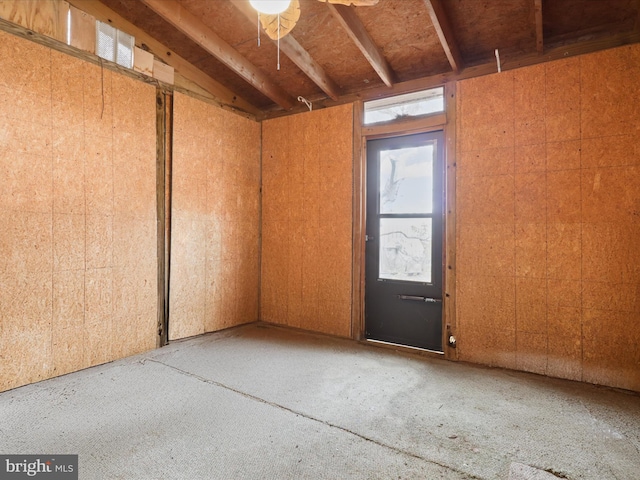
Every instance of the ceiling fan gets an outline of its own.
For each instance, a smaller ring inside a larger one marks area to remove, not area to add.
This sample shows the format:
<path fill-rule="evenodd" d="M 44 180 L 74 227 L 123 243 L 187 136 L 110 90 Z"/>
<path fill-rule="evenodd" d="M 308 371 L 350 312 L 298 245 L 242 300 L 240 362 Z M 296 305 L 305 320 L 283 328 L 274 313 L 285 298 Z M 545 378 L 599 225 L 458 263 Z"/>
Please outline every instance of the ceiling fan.
<path fill-rule="evenodd" d="M 259 20 L 265 33 L 273 40 L 278 40 L 288 34 L 296 24 L 300 17 L 300 4 L 299 0 L 250 0 L 250 4 L 259 14 Z M 378 4 L 379 0 L 317 0 L 323 3 L 336 4 L 348 6 L 373 6 Z"/>

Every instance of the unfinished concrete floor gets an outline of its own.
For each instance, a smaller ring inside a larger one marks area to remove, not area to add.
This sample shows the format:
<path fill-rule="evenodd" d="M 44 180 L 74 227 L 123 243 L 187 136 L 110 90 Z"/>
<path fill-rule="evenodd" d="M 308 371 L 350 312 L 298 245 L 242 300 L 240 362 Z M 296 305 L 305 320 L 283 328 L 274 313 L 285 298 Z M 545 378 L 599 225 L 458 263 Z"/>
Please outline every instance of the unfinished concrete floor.
<path fill-rule="evenodd" d="M 510 371 L 490 369 L 403 354 L 354 342 L 256 324 L 177 342 L 162 349 L 0 394 L 0 453 L 79 454 L 80 479 L 484 479 L 640 479 L 640 395 Z"/>

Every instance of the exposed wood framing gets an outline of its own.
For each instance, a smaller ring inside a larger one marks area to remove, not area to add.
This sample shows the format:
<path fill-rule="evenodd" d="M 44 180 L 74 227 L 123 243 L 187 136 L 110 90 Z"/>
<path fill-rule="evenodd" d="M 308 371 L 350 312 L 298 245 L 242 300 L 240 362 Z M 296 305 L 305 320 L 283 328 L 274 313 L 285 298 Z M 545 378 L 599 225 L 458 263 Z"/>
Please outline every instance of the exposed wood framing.
<path fill-rule="evenodd" d="M 459 80 L 492 74 L 496 72 L 496 65 L 495 60 L 488 63 L 466 68 L 458 74 L 453 72 L 397 83 L 390 88 L 385 86 L 375 87 L 355 93 L 342 95 L 337 102 L 322 98 L 311 97 L 307 98 L 314 103 L 314 109 L 330 107 L 339 104 L 350 103 L 360 100 L 371 100 L 424 90 L 445 84 L 451 81 Z M 544 55 L 533 54 L 515 58 L 507 58 L 502 64 L 502 70 L 505 71 L 523 67 L 597 51 L 640 42 L 640 31 L 636 31 L 555 48 L 547 49 Z M 265 112 L 260 118 L 276 118 L 291 113 L 305 112 L 306 108 L 302 105 L 288 112 L 274 110 Z"/>
<path fill-rule="evenodd" d="M 337 4 L 326 4 L 333 15 L 339 22 L 349 36 L 358 47 L 376 72 L 385 84 L 390 87 L 394 84 L 394 73 L 378 47 L 372 39 L 362 23 L 355 13 L 353 8 Z"/>
<path fill-rule="evenodd" d="M 536 47 L 538 54 L 542 55 L 544 52 L 543 26 L 543 21 L 542 0 L 534 0 L 534 13 L 535 17 L 536 37 Z"/>
<path fill-rule="evenodd" d="M 221 38 L 198 18 L 187 10 L 176 0 L 140 0 L 146 5 L 163 18 L 212 55 L 263 94 L 285 109 L 290 109 L 298 102 L 276 84 L 266 75 Z"/>
<path fill-rule="evenodd" d="M 459 73 L 463 68 L 462 59 L 459 48 L 449 21 L 443 6 L 441 0 L 423 0 L 426 6 L 432 22 L 445 53 L 454 72 Z"/>
<path fill-rule="evenodd" d="M 362 128 L 364 113 L 363 102 L 359 101 L 354 104 L 353 112 L 353 236 L 352 281 L 352 304 L 351 337 L 355 340 L 364 340 L 364 311 L 365 261 L 365 241 L 366 185 L 366 139 L 362 134 Z"/>
<path fill-rule="evenodd" d="M 67 22 L 67 15 L 69 8 L 69 3 L 65 1 L 55 0 L 0 0 L 0 18 L 4 19 L 33 31 L 56 39 L 62 42 L 66 42 Z"/>
<path fill-rule="evenodd" d="M 456 156 L 456 123 L 457 119 L 456 112 L 456 81 L 450 81 L 445 87 L 446 125 L 444 130 L 445 136 L 445 242 L 444 249 L 445 259 L 444 282 L 444 300 L 443 309 L 444 321 L 443 336 L 443 348 L 446 358 L 453 360 L 458 358 L 457 349 L 449 345 L 448 339 L 450 335 L 456 336 L 457 329 L 456 316 L 456 167 L 457 163 Z"/>
<path fill-rule="evenodd" d="M 337 100 L 340 94 L 340 87 L 328 76 L 324 70 L 297 41 L 292 34 L 289 34 L 280 39 L 280 48 L 283 53 L 296 64 L 304 74 L 308 77 L 332 99 Z M 255 23 L 256 17 L 256 12 L 247 1 L 235 1 L 231 3 L 253 23 Z"/>
<path fill-rule="evenodd" d="M 168 165 L 170 169 L 171 149 L 171 125 L 172 95 L 158 87 L 156 94 L 156 189 L 157 223 L 157 271 L 158 275 L 157 286 L 158 299 L 156 348 L 167 344 L 168 320 L 168 276 L 170 237 L 170 193 L 167 170 Z"/>
<path fill-rule="evenodd" d="M 169 64 L 186 79 L 198 85 L 219 102 L 221 107 L 245 112 L 257 117 L 261 111 L 245 100 L 239 97 L 233 92 L 187 61 L 139 28 L 134 25 L 97 0 L 71 0 L 69 3 L 103 21 L 135 37 L 137 46 L 145 45 L 155 56 Z M 175 83 L 179 85 L 177 78 Z"/>

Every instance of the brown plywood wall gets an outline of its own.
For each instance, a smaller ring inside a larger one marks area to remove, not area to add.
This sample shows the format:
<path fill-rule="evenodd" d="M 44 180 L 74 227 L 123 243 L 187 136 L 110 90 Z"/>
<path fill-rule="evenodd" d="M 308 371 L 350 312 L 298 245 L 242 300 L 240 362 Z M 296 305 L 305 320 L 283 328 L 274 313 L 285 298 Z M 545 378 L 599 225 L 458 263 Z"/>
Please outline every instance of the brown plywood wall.
<path fill-rule="evenodd" d="M 258 320 L 259 277 L 260 183 L 260 124 L 183 94 L 176 93 L 174 99 L 174 125 L 172 199 L 172 231 L 169 332 L 170 339 L 184 338 Z"/>
<path fill-rule="evenodd" d="M 261 296 L 261 320 L 345 337 L 351 334 L 352 197 L 353 105 L 344 105 L 263 122 L 263 198 Z"/>
<path fill-rule="evenodd" d="M 155 88 L 0 31 L 0 225 L 0 354 L 0 391 L 155 348 L 157 313 L 156 206 L 155 176 L 156 150 Z"/>
<path fill-rule="evenodd" d="M 640 46 L 634 45 L 460 82 L 458 86 L 457 253 L 457 309 L 460 359 L 640 391 L 640 188 Z"/>

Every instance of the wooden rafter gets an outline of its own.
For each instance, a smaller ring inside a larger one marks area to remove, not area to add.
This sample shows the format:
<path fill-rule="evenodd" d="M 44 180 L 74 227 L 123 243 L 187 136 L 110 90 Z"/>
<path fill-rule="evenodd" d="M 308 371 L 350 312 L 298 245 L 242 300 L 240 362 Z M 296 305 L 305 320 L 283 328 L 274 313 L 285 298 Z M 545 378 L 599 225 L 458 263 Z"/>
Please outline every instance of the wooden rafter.
<path fill-rule="evenodd" d="M 201 87 L 224 105 L 228 105 L 253 115 L 258 115 L 260 110 L 221 84 L 155 39 L 142 30 L 131 23 L 97 0 L 69 0 L 70 4 L 94 17 L 134 36 L 137 43 L 146 45 L 155 56 L 161 59 L 171 66 L 185 78 Z"/>
<path fill-rule="evenodd" d="M 346 32 L 358 47 L 376 72 L 385 84 L 390 88 L 395 82 L 395 75 L 379 48 L 371 38 L 364 26 L 351 7 L 338 4 L 326 4 L 333 15 L 340 23 Z"/>
<path fill-rule="evenodd" d="M 534 0 L 534 13 L 535 17 L 536 37 L 536 50 L 541 56 L 544 52 L 543 24 L 542 0 Z"/>
<path fill-rule="evenodd" d="M 443 6 L 441 0 L 423 0 L 426 6 L 432 22 L 445 53 L 454 72 L 459 73 L 463 68 L 461 54 L 450 23 Z"/>
<path fill-rule="evenodd" d="M 276 84 L 265 74 L 222 39 L 198 18 L 187 10 L 177 0 L 140 0 L 146 5 L 192 40 L 263 94 L 285 109 L 290 109 L 297 103 L 294 99 Z"/>
<path fill-rule="evenodd" d="M 298 42 L 290 33 L 284 37 L 280 39 L 280 47 L 282 52 L 297 65 L 304 74 L 308 77 L 332 99 L 337 100 L 340 94 L 340 89 L 336 83 L 328 76 L 324 70 Z M 231 3 L 250 20 L 255 23 L 257 13 L 250 5 L 247 0 L 240 1 L 236 0 Z"/>

